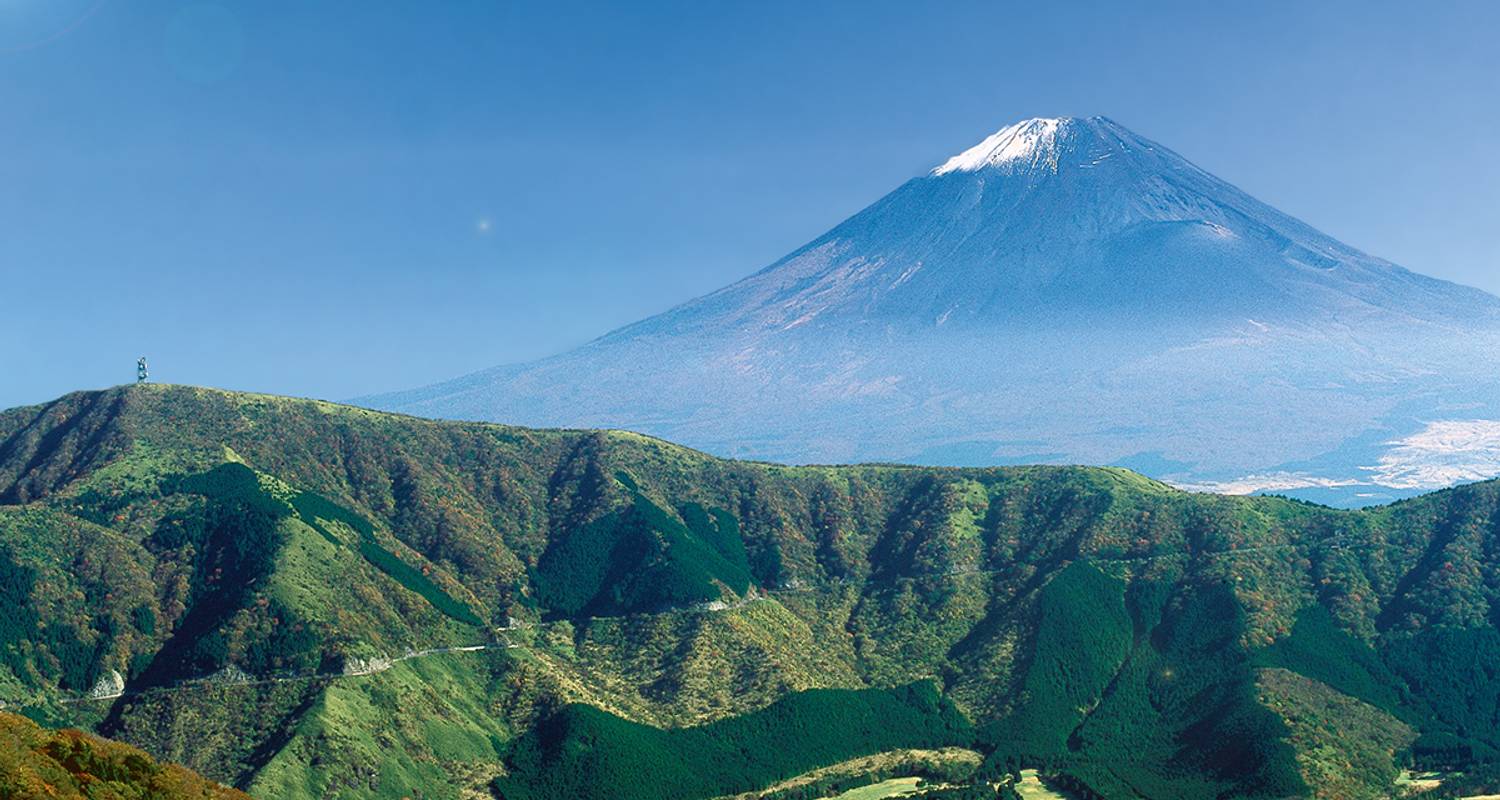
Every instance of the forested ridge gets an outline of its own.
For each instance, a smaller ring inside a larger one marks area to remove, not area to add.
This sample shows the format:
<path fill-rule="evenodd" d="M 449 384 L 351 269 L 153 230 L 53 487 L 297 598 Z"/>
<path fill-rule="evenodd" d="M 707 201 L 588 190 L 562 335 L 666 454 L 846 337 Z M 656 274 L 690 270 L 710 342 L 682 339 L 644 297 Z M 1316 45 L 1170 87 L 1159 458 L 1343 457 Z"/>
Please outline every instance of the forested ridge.
<path fill-rule="evenodd" d="M 245 794 L 213 783 L 174 765 L 161 764 L 135 748 L 99 739 L 77 730 L 49 731 L 22 717 L 0 711 L 0 799 L 17 800 L 48 798 L 55 800 L 244 800 Z"/>
<path fill-rule="evenodd" d="M 748 791 L 836 761 L 905 748 L 963 744 L 983 754 L 970 788 L 998 793 L 1024 767 L 1105 797 L 1389 797 L 1399 767 L 1464 772 L 1479 788 L 1500 758 L 1500 559 L 1500 485 L 1485 482 L 1366 511 L 1340 511 L 1284 499 L 1192 495 L 1115 468 L 792 467 L 722 460 L 636 434 L 429 421 L 323 403 L 153 384 L 76 395 L 0 414 L 0 598 L 19 611 L 0 621 L 0 701 L 48 724 L 89 727 L 263 796 L 452 796 L 493 789 L 508 797 L 620 795 L 621 764 L 643 759 L 684 780 L 633 786 L 644 797 L 697 797 Z M 877 702 L 915 710 L 887 731 L 831 724 Z M 391 661 L 409 650 L 482 646 L 443 658 Z M 129 691 L 97 701 L 85 697 L 117 672 Z"/>

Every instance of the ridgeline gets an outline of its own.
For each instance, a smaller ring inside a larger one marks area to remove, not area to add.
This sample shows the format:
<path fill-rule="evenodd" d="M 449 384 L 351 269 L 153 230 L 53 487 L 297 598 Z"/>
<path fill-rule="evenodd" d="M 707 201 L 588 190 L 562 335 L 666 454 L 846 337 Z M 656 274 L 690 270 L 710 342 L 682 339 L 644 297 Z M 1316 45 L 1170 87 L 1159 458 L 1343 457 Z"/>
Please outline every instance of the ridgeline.
<path fill-rule="evenodd" d="M 1365 511 L 1340 511 L 1286 499 L 1189 494 L 1121 469 L 1068 467 L 961 469 L 885 465 L 793 467 L 725 460 L 637 434 L 432 421 L 312 401 L 144 383 L 0 413 L 0 602 L 0 702 L 50 726 L 83 726 L 262 797 L 530 797 L 699 798 L 758 790 L 840 762 L 889 751 L 960 746 L 980 752 L 982 764 L 931 777 L 934 796 L 997 797 L 1024 767 L 1087 796 L 1159 798 L 1391 795 L 1402 767 L 1462 772 L 1479 788 L 1500 756 L 1499 484 L 1475 484 Z M 455 649 L 398 662 L 403 652 Z"/>

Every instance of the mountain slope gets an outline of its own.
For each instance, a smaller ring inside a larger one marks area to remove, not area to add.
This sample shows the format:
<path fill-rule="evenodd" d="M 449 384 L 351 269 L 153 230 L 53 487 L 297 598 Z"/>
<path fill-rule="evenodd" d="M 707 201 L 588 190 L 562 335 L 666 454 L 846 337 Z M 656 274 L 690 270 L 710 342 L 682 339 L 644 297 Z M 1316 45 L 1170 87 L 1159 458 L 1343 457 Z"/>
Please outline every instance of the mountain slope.
<path fill-rule="evenodd" d="M 958 745 L 979 750 L 985 763 L 961 780 L 1004 782 L 1018 768 L 1039 768 L 1109 797 L 1385 797 L 1399 765 L 1483 772 L 1500 760 L 1500 704 L 1491 665 L 1500 662 L 1499 483 L 1478 484 L 1364 512 L 1339 511 L 1276 498 L 1233 498 L 1185 493 L 1118 468 L 794 467 L 727 461 L 636 434 L 429 421 L 316 402 L 149 384 L 65 397 L 46 405 L 0 413 L 0 601 L 17 611 L 0 620 L 0 702 L 52 724 L 88 727 L 262 797 L 542 795 L 559 786 L 601 797 L 674 796 L 671 782 L 599 783 L 631 762 L 691 771 L 703 791 L 739 792 L 878 751 Z M 902 718 L 902 728 L 814 726 L 817 747 L 779 749 L 788 708 L 833 719 Z M 1358 737 L 1356 760 L 1330 757 L 1330 729 Z M 697 756 L 732 751 L 739 762 Z"/>
<path fill-rule="evenodd" d="M 54 798 L 61 800 L 148 798 L 155 800 L 244 800 L 245 795 L 205 780 L 177 766 L 157 764 L 140 750 L 93 737 L 78 731 L 46 731 L 22 717 L 0 711 L 0 797 L 28 800 L 35 798 Z"/>
<path fill-rule="evenodd" d="M 1453 482 L 1454 470 L 1415 479 L 1397 463 L 1371 472 L 1381 455 L 1414 456 L 1388 445 L 1439 419 L 1499 420 L 1500 385 L 1482 367 L 1500 353 L 1500 301 L 1486 293 L 1421 276 L 1346 246 L 1244 194 L 1163 147 L 1105 118 L 1030 120 L 1007 128 L 885 197 L 758 274 L 551 359 L 489 370 L 432 387 L 366 399 L 374 407 L 438 416 L 543 425 L 628 427 L 723 454 L 795 462 L 882 460 L 991 464 L 1036 460 L 1133 464 L 1183 484 L 1244 479 L 1256 487 L 1364 483 L 1346 491 L 1381 494 Z"/>

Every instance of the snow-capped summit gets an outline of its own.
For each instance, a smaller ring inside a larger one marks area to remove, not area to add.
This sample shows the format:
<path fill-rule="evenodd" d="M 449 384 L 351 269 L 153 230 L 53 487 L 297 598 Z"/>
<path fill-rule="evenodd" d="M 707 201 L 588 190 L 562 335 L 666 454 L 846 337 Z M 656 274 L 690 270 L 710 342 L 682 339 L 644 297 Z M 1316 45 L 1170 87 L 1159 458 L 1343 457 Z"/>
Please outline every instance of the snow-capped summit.
<path fill-rule="evenodd" d="M 1046 168 L 1055 173 L 1060 166 L 1071 163 L 1081 167 L 1095 166 L 1109 158 L 1119 156 L 1139 158 L 1152 156 L 1159 147 L 1104 116 L 1094 116 L 1085 118 L 1067 117 L 1029 119 L 1005 127 L 987 137 L 976 145 L 952 157 L 929 173 L 934 176 L 996 168 L 1007 169 Z"/>
<path fill-rule="evenodd" d="M 1047 163 L 1055 168 L 1058 155 L 1058 139 L 1077 122 L 1071 118 L 1033 118 L 1002 128 L 973 147 L 953 157 L 932 171 L 935 176 L 957 171 L 974 171 L 985 167 L 1017 162 L 1030 164 Z"/>
<path fill-rule="evenodd" d="M 613 334 L 638 335 L 648 331 L 772 331 L 802 328 L 902 330 L 1070 322 L 1143 324 L 1168 320 L 1305 320 L 1318 309 L 1375 307 L 1425 319 L 1443 319 L 1470 307 L 1473 297 L 1493 316 L 1498 310 L 1487 295 L 1418 276 L 1357 251 L 1264 204 L 1165 148 L 1104 117 L 1031 119 L 1008 126 L 926 175 L 912 180 L 775 264 L 715 293 Z"/>
<path fill-rule="evenodd" d="M 1500 300 L 1480 291 L 1425 277 L 1352 248 L 1265 204 L 1165 148 L 1103 117 L 1030 119 L 1003 128 L 925 175 L 914 178 L 806 245 L 738 282 L 541 362 L 496 368 L 428 388 L 370 399 L 375 406 L 414 413 L 530 424 L 633 428 L 722 454 L 791 461 L 908 460 L 974 464 L 1034 461 L 1128 464 L 1188 484 L 1270 475 L 1281 490 L 1297 484 L 1284 474 L 1318 465 L 1324 485 L 1366 481 L 1384 446 L 1461 407 L 1469 420 L 1500 419 L 1500 383 L 1489 365 L 1500 362 Z"/>

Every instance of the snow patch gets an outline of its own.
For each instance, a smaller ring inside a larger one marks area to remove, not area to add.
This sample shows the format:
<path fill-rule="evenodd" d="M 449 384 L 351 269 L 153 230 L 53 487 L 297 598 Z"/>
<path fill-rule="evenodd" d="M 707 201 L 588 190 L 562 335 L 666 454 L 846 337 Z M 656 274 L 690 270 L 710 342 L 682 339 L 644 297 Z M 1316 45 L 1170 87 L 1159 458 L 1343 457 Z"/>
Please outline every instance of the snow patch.
<path fill-rule="evenodd" d="M 789 323 L 783 326 L 781 330 L 789 330 L 802 325 L 815 319 L 820 312 L 826 308 L 825 306 L 806 313 Z"/>
<path fill-rule="evenodd" d="M 894 289 L 906 282 L 916 273 L 921 270 L 923 265 L 920 261 L 903 271 L 901 275 L 892 283 L 890 288 Z"/>

